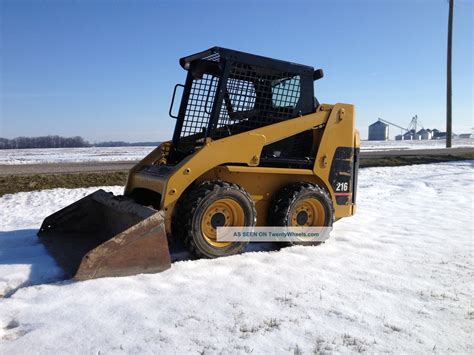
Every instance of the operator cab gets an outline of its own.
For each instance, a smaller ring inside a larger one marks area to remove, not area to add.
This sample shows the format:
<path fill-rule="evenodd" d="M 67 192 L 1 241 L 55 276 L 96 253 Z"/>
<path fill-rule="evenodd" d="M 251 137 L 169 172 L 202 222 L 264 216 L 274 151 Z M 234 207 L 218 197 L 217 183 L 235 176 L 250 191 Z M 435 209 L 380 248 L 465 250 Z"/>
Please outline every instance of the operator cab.
<path fill-rule="evenodd" d="M 315 112 L 318 103 L 314 95 L 314 81 L 324 76 L 321 69 L 315 71 L 312 67 L 250 54 L 218 47 L 214 47 L 208 50 L 180 59 L 180 64 L 188 73 L 181 100 L 177 115 L 172 114 L 173 101 L 170 110 L 170 115 L 177 120 L 172 142 L 169 163 L 176 163 L 191 154 L 209 138 L 214 140 L 237 134 L 282 121 Z M 294 166 L 306 162 L 311 163 L 313 140 L 313 132 L 311 130 L 266 146 L 262 152 L 261 165 L 288 165 L 293 158 Z"/>

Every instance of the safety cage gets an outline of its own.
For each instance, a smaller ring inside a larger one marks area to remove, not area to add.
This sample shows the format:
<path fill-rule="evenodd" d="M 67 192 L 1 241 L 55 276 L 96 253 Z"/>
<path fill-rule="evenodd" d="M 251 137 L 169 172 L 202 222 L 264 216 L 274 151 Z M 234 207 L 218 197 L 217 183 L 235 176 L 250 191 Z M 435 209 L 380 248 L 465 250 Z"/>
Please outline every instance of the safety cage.
<path fill-rule="evenodd" d="M 311 67 L 217 47 L 214 47 L 205 51 L 180 59 L 180 65 L 188 72 L 185 85 L 176 84 L 170 108 L 170 116 L 177 119 L 168 162 L 175 163 L 190 154 L 208 138 L 215 140 L 247 131 L 288 119 L 314 112 L 317 102 L 314 96 L 313 81 L 322 77 L 322 70 L 316 71 Z M 176 116 L 172 114 L 176 90 L 180 85 L 183 89 L 181 103 Z"/>

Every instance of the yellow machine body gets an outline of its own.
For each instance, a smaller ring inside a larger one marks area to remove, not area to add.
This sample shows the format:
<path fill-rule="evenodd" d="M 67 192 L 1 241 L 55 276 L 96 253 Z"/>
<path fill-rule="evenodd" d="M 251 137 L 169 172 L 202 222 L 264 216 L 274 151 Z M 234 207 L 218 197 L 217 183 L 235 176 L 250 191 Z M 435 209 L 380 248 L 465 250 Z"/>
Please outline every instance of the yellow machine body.
<path fill-rule="evenodd" d="M 337 193 L 329 176 L 337 148 L 347 148 L 355 152 L 360 148 L 360 137 L 355 125 L 355 107 L 349 104 L 322 105 L 313 113 L 214 141 L 208 139 L 201 148 L 172 168 L 154 169 L 153 166 L 165 166 L 170 142 L 164 142 L 130 170 L 124 195 L 131 195 L 138 189 L 144 193 L 151 191 L 160 197 L 159 208 L 166 213 L 165 221 L 167 234 L 172 235 L 172 222 L 173 211 L 179 199 L 189 186 L 196 182 L 208 180 L 221 180 L 238 184 L 248 191 L 256 205 L 257 213 L 257 226 L 267 226 L 267 208 L 272 196 L 282 187 L 292 182 L 310 182 L 323 187 L 330 195 L 333 201 L 336 219 L 353 215 L 355 211 L 355 204 L 352 198 L 355 186 L 350 186 L 345 193 L 348 201 L 344 204 L 337 204 Z M 308 130 L 313 130 L 315 159 L 313 169 L 280 168 L 259 166 L 262 149 L 267 145 Z M 347 162 L 352 166 L 356 155 L 352 153 Z"/>

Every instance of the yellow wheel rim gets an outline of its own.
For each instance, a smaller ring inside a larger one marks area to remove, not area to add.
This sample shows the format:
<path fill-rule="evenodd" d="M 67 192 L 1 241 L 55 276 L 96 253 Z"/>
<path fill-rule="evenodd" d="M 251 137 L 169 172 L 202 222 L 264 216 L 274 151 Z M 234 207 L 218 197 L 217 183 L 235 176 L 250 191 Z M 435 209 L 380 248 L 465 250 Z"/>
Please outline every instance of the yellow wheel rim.
<path fill-rule="evenodd" d="M 308 198 L 297 202 L 293 208 L 290 214 L 290 226 L 324 226 L 325 222 L 326 216 L 325 210 L 323 204 L 318 200 L 314 198 Z"/>
<path fill-rule="evenodd" d="M 204 238 L 208 243 L 215 247 L 222 248 L 229 246 L 232 242 L 217 242 L 217 227 L 221 226 L 225 227 L 236 226 L 244 226 L 245 214 L 243 209 L 237 201 L 229 198 L 216 200 L 210 205 L 207 208 L 204 213 L 201 224 L 201 231 Z"/>

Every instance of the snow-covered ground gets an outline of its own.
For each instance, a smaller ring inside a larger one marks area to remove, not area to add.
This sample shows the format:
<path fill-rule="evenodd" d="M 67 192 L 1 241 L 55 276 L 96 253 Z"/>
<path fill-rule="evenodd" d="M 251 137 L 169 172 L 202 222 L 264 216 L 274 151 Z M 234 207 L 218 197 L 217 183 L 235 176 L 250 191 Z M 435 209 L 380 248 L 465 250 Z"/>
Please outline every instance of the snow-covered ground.
<path fill-rule="evenodd" d="M 118 278 L 100 279 L 82 282 L 60 281 L 60 271 L 34 235 L 44 216 L 96 189 L 54 190 L 6 195 L 0 199 L 0 294 L 6 295 L 0 302 L 0 354 L 45 353 L 237 353 L 321 353 L 326 352 L 473 353 L 473 231 L 474 161 L 390 168 L 367 168 L 360 171 L 357 215 L 336 223 L 332 239 L 317 247 L 290 247 L 279 251 L 255 252 L 214 260 L 179 261 L 164 273 Z M 121 193 L 121 188 L 112 186 L 113 193 Z"/>
<path fill-rule="evenodd" d="M 398 149 L 426 149 L 445 148 L 446 144 L 446 140 L 428 140 L 406 141 L 399 141 L 392 140 L 388 141 L 361 141 L 361 150 L 366 151 L 378 151 Z M 474 139 L 462 138 L 456 138 L 452 140 L 452 147 L 474 147 Z"/>
<path fill-rule="evenodd" d="M 5 164 L 9 165 L 30 164 L 58 163 L 123 161 L 133 161 L 142 159 L 155 148 L 154 147 L 114 147 L 108 148 L 102 147 L 80 148 L 35 149 L 22 149 L 0 150 L 0 165 Z M 444 140 L 423 141 L 361 141 L 361 149 L 365 151 L 379 151 L 395 149 L 421 149 L 444 148 L 446 144 Z M 474 139 L 453 139 L 453 147 L 474 147 Z"/>
<path fill-rule="evenodd" d="M 136 147 L 100 147 L 78 148 L 55 148 L 33 149 L 12 149 L 0 150 L 0 165 L 5 164 L 9 165 L 30 164 L 59 163 L 90 162 L 127 161 L 133 161 L 142 159 L 156 147 L 150 146 L 140 146 Z"/>

